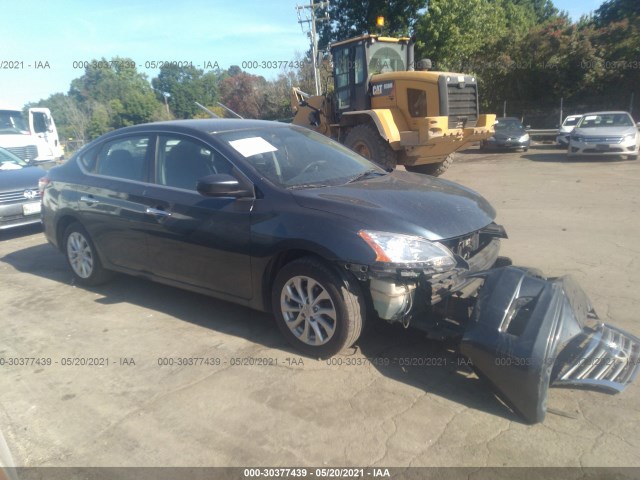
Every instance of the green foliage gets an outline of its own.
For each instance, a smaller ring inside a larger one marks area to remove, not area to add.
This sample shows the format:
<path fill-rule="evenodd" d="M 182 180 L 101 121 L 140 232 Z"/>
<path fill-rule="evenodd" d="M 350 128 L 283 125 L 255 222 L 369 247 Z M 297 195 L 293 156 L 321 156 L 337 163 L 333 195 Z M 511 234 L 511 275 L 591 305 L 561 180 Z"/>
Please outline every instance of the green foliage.
<path fill-rule="evenodd" d="M 536 23 L 540 24 L 555 18 L 559 15 L 559 12 L 551 0 L 512 0 L 513 4 L 524 8 L 532 12 L 535 18 Z"/>
<path fill-rule="evenodd" d="M 217 75 L 213 72 L 206 72 L 191 66 L 180 66 L 173 64 L 166 64 L 161 67 L 158 77 L 152 79 L 152 84 L 157 93 L 159 100 L 164 103 L 163 94 L 168 94 L 167 101 L 170 109 L 176 118 L 192 118 L 201 111 L 195 102 L 205 105 L 213 105 L 218 98 Z"/>
<path fill-rule="evenodd" d="M 328 12 L 331 21 L 324 24 L 320 31 L 319 47 L 323 49 L 330 43 L 367 33 L 397 36 L 408 36 L 413 29 L 413 25 L 419 17 L 419 12 L 427 6 L 427 1 L 423 0 L 332 0 Z M 376 21 L 378 16 L 383 16 L 385 20 L 385 27 L 377 28 Z"/>
<path fill-rule="evenodd" d="M 69 95 L 88 116 L 89 120 L 86 133 L 89 139 L 107 132 L 113 129 L 151 121 L 156 118 L 161 106 L 148 81 L 146 75 L 138 72 L 133 61 L 127 58 L 115 57 L 110 61 L 104 58 L 97 60 L 92 60 L 85 69 L 84 74 L 71 82 Z"/>
<path fill-rule="evenodd" d="M 640 2 L 637 0 L 607 0 L 595 11 L 594 19 L 597 26 L 602 27 L 614 22 L 618 22 L 626 19 L 637 24 L 640 20 Z"/>
<path fill-rule="evenodd" d="M 503 10 L 500 3 L 487 0 L 431 0 L 428 9 L 417 22 L 415 27 L 416 43 L 416 58 L 430 58 L 434 63 L 435 69 L 441 70 L 460 71 L 477 55 L 496 44 L 508 31 Z"/>

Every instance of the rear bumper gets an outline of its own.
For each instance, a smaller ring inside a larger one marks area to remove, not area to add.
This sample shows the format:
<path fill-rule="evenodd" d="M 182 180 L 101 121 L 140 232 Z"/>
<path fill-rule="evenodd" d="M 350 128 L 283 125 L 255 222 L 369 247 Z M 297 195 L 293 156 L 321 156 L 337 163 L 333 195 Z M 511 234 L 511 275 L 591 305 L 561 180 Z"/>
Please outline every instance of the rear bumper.
<path fill-rule="evenodd" d="M 541 422 L 545 417 L 548 388 L 552 384 L 595 388 L 610 392 L 621 392 L 638 374 L 640 340 L 634 336 L 600 321 L 583 290 L 569 277 L 547 280 L 515 267 L 505 267 L 480 274 L 486 278 L 460 344 L 460 352 L 470 359 L 479 375 L 491 383 L 500 397 L 527 421 L 531 423 Z"/>

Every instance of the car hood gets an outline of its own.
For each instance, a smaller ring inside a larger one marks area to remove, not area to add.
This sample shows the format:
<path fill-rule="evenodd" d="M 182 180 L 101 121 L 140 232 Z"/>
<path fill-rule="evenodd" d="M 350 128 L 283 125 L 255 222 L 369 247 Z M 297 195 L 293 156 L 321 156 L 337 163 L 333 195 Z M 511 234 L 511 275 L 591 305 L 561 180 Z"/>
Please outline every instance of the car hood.
<path fill-rule="evenodd" d="M 514 138 L 519 138 L 527 133 L 524 129 L 512 128 L 507 129 L 503 129 L 495 131 L 494 137 L 498 139 Z"/>
<path fill-rule="evenodd" d="M 349 218 L 362 228 L 421 236 L 431 240 L 437 240 L 458 237 L 480 229 L 491 223 L 495 217 L 495 210 L 485 199 L 475 192 L 458 184 L 428 176 L 399 171 L 395 171 L 387 175 L 340 186 L 314 188 L 292 191 L 295 200 L 301 206 L 327 212 Z"/>
<path fill-rule="evenodd" d="M 46 171 L 40 167 L 30 166 L 15 170 L 0 170 L 0 192 L 17 190 L 22 189 L 32 189 L 37 188 L 39 179 L 46 175 Z"/>
<path fill-rule="evenodd" d="M 638 133 L 637 127 L 631 126 L 625 127 L 621 127 L 608 127 L 586 128 L 576 128 L 572 131 L 575 135 L 604 137 L 602 136 L 622 136 L 630 134 Z"/>

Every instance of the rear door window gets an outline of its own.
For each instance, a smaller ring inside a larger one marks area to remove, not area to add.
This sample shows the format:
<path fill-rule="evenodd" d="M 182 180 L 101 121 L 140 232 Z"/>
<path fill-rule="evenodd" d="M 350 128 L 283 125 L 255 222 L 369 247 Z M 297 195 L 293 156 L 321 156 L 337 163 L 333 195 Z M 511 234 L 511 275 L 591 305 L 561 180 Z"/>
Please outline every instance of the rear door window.
<path fill-rule="evenodd" d="M 93 173 L 101 175 L 135 181 L 145 181 L 147 177 L 146 172 L 146 164 L 145 159 L 147 158 L 151 142 L 149 135 L 140 135 L 138 136 L 130 136 L 105 143 L 99 151 L 95 160 L 89 157 L 80 159 L 83 165 Z"/>

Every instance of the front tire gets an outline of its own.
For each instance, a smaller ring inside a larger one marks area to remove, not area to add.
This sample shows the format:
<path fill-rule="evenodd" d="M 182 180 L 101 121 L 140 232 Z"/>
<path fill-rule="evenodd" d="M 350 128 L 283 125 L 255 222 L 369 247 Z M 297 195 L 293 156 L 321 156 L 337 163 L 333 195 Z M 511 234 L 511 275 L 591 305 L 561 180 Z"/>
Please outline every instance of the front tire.
<path fill-rule="evenodd" d="M 97 253 L 95 246 L 86 230 L 80 223 L 74 222 L 67 227 L 64 234 L 64 250 L 67 261 L 70 266 L 76 282 L 86 286 L 94 286 L 104 283 L 110 279 L 112 274 L 109 270 L 104 269 Z"/>
<path fill-rule="evenodd" d="M 364 299 L 357 281 L 347 281 L 319 260 L 311 257 L 304 257 L 285 265 L 278 273 L 275 279 L 272 292 L 272 306 L 277 325 L 288 342 L 295 348 L 305 354 L 315 358 L 328 358 L 349 347 L 358 339 L 362 331 L 365 316 Z"/>
<path fill-rule="evenodd" d="M 348 133 L 345 138 L 344 145 L 364 157 L 375 163 L 385 170 L 390 171 L 394 170 L 397 165 L 397 153 L 392 149 L 387 141 L 382 138 L 376 128 L 371 123 L 354 126 Z"/>
<path fill-rule="evenodd" d="M 411 172 L 429 175 L 437 177 L 441 175 L 451 166 L 453 162 L 454 154 L 450 153 L 442 162 L 420 165 L 409 166 L 405 166 L 406 170 Z"/>

